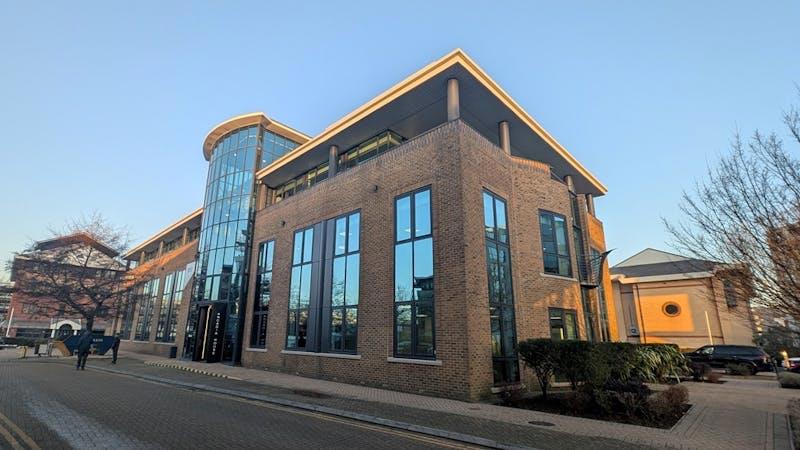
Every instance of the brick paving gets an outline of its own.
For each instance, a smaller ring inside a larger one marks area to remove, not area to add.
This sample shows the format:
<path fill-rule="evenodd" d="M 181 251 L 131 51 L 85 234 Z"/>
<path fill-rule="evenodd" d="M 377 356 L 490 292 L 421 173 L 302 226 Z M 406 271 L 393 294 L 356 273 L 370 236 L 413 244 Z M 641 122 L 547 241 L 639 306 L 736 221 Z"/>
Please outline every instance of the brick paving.
<path fill-rule="evenodd" d="M 41 449 L 86 448 L 99 449 L 220 448 L 398 448 L 440 448 L 453 442 L 399 433 L 393 430 L 381 430 L 354 422 L 259 404 L 147 382 L 134 378 L 110 374 L 95 370 L 78 371 L 63 362 L 29 360 L 0 362 L 0 413 L 24 431 Z M 14 448 L 0 435 L 0 448 Z M 94 364 L 109 364 L 108 360 L 95 360 Z M 16 434 L 17 441 L 22 442 L 21 436 Z"/>
<path fill-rule="evenodd" d="M 481 403 L 471 403 L 314 379 L 287 374 L 213 364 L 201 364 L 137 354 L 124 354 L 118 366 L 112 366 L 108 359 L 90 359 L 88 367 L 121 370 L 136 375 L 232 391 L 285 401 L 298 402 L 452 432 L 467 434 L 512 445 L 539 448 L 640 448 L 644 447 L 722 449 L 748 448 L 781 449 L 790 448 L 786 417 L 787 398 L 800 396 L 797 391 L 780 389 L 775 381 L 763 376 L 747 379 L 731 377 L 722 385 L 687 383 L 693 408 L 671 431 L 508 408 Z M 28 364 L 43 367 L 72 364 L 69 359 L 53 360 L 59 364 Z M 117 447 L 126 448 L 124 434 L 111 441 Z M 530 425 L 529 421 L 541 421 L 554 425 L 548 427 Z M 133 378 L 117 377 L 133 383 Z M 181 371 L 162 366 L 181 367 Z M 138 432 L 129 437 L 140 439 Z M 97 426 L 88 422 L 89 429 Z"/>
<path fill-rule="evenodd" d="M 530 433 L 539 438 L 541 433 L 559 432 L 578 437 L 606 438 L 638 446 L 715 449 L 755 448 L 774 449 L 789 449 L 789 441 L 786 404 L 789 398 L 800 397 L 800 392 L 780 388 L 769 374 L 751 378 L 727 377 L 724 384 L 717 385 L 688 382 L 684 384 L 690 389 L 690 401 L 694 406 L 684 418 L 670 430 L 665 430 L 509 408 L 481 403 L 472 403 L 302 377 L 293 375 L 215 364 L 211 365 L 177 360 L 167 360 L 146 355 L 130 354 L 129 359 L 135 358 L 145 363 L 149 370 L 164 369 L 155 365 L 177 366 L 232 377 L 228 380 L 220 379 L 217 383 L 228 385 L 242 379 L 241 388 L 257 391 L 268 387 L 276 391 L 271 395 L 281 395 L 281 390 L 303 390 L 330 397 L 326 400 L 309 398 L 305 400 L 323 404 L 335 404 L 341 407 L 371 409 L 364 404 L 371 405 L 377 415 L 392 410 L 391 406 L 403 410 L 413 409 L 415 415 L 435 421 L 443 413 L 447 414 L 447 420 L 442 419 L 441 427 L 458 429 L 458 423 L 466 418 L 490 421 L 498 426 L 499 433 L 517 444 L 544 447 L 548 445 L 523 437 Z M 543 428 L 530 425 L 531 420 L 552 423 L 553 427 Z M 568 445 L 569 438 L 555 444 L 558 449 Z M 467 421 L 466 428 L 475 427 L 474 423 Z M 520 434 L 516 441 L 511 437 Z M 408 414 L 400 416 L 409 420 Z M 460 416 L 457 421 L 451 416 Z"/>

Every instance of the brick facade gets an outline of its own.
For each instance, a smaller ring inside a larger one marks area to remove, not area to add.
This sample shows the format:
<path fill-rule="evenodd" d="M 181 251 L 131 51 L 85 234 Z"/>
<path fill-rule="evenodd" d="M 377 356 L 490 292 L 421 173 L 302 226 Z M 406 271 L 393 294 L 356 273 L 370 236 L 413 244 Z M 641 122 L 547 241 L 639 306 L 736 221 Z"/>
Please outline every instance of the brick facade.
<path fill-rule="evenodd" d="M 508 155 L 461 120 L 446 123 L 388 152 L 256 213 L 250 274 L 255 270 L 257 244 L 273 238 L 276 242 L 266 349 L 248 349 L 255 279 L 252 275 L 244 323 L 244 347 L 242 365 L 413 392 L 474 400 L 489 394 L 493 381 L 485 247 L 484 242 L 482 191 L 486 189 L 507 200 L 517 340 L 549 336 L 548 306 L 576 309 L 582 337 L 585 337 L 578 279 L 544 275 L 538 216 L 540 208 L 571 217 L 570 199 L 566 184 L 552 178 L 548 165 Z M 283 351 L 285 344 L 293 235 L 296 230 L 358 209 L 361 213 L 361 261 L 357 356 Z M 434 288 L 437 360 L 433 362 L 397 361 L 393 358 L 393 295 L 394 201 L 397 196 L 427 185 L 431 187 L 434 248 Z M 600 222 L 589 227 L 594 247 L 605 249 Z M 523 371 L 522 382 L 533 383 L 530 374 Z M 571 251 L 573 271 L 577 268 L 575 251 Z"/>

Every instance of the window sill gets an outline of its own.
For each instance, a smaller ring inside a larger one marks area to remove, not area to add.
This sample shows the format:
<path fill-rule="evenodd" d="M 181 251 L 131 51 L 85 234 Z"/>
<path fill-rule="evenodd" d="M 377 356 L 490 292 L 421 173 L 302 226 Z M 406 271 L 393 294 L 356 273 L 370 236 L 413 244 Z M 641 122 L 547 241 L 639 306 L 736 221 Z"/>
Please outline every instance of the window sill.
<path fill-rule="evenodd" d="M 504 392 L 520 390 L 525 388 L 525 384 L 520 382 L 517 382 L 509 384 L 494 386 L 490 389 L 493 394 Z"/>
<path fill-rule="evenodd" d="M 354 354 L 327 353 L 315 352 L 297 351 L 289 350 L 283 350 L 279 353 L 286 355 L 307 356 L 329 358 L 347 359 L 356 360 L 360 360 L 362 355 Z"/>
<path fill-rule="evenodd" d="M 406 358 L 388 357 L 386 362 L 395 363 L 412 364 L 434 366 L 442 366 L 442 361 L 437 359 L 436 360 L 416 359 Z"/>
<path fill-rule="evenodd" d="M 243 350 L 250 352 L 255 352 L 266 353 L 268 350 L 265 348 L 246 348 Z"/>
<path fill-rule="evenodd" d="M 547 278 L 551 278 L 561 280 L 563 281 L 578 282 L 577 278 L 559 275 L 544 273 L 540 273 L 540 276 Z"/>

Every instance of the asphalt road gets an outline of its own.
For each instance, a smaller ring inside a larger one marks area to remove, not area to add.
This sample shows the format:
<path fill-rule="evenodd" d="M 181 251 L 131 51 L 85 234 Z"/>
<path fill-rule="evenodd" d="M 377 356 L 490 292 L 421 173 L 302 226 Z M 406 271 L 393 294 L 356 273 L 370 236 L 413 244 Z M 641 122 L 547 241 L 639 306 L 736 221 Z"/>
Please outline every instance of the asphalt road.
<path fill-rule="evenodd" d="M 33 361 L 2 361 L 0 365 L 0 447 L 17 449 L 86 448 L 142 449 L 147 448 L 283 448 L 302 449 L 325 448 L 465 448 L 462 444 L 330 416 L 153 383 L 130 377 L 91 370 L 80 371 L 63 364 Z"/>

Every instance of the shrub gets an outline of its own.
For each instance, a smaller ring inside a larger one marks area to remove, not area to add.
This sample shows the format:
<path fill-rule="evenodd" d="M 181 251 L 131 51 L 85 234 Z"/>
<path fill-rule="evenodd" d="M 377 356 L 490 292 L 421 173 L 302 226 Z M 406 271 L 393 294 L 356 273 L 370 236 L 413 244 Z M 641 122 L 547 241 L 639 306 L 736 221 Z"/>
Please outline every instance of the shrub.
<path fill-rule="evenodd" d="M 531 339 L 519 343 L 518 348 L 519 355 L 523 362 L 534 371 L 541 389 L 543 398 L 547 398 L 547 393 L 555 367 L 554 359 L 555 351 L 555 347 L 554 342 L 550 339 Z"/>
<path fill-rule="evenodd" d="M 721 383 L 721 374 L 717 372 L 711 371 L 706 377 L 706 381 L 710 383 L 718 384 Z"/>
<path fill-rule="evenodd" d="M 800 374 L 795 373 L 791 372 L 780 372 L 778 375 L 778 380 L 782 388 L 791 388 L 796 389 L 800 388 Z"/>
<path fill-rule="evenodd" d="M 705 381 L 713 372 L 711 366 L 706 363 L 699 363 L 691 362 L 690 365 L 691 372 L 693 380 L 700 382 Z"/>
<path fill-rule="evenodd" d="M 737 375 L 742 376 L 753 375 L 753 367 L 749 365 L 745 364 L 728 364 L 726 367 L 728 371 L 731 375 Z"/>
<path fill-rule="evenodd" d="M 596 343 L 575 340 L 555 341 L 548 339 L 533 339 L 519 343 L 520 358 L 533 370 L 542 389 L 543 396 L 546 397 L 552 375 L 556 373 L 564 375 L 570 383 L 573 390 L 577 390 L 582 385 L 588 393 L 594 390 L 609 390 L 620 393 L 634 393 L 640 398 L 645 398 L 649 393 L 643 383 L 662 381 L 672 376 L 677 376 L 688 372 L 686 359 L 675 345 L 604 342 Z M 619 397 L 619 401 L 631 404 L 632 400 Z"/>
<path fill-rule="evenodd" d="M 662 382 L 671 377 L 677 378 L 681 375 L 689 373 L 687 365 L 687 360 L 676 345 L 668 344 L 642 344 L 636 346 L 636 375 L 643 380 L 653 382 L 657 381 Z"/>
<path fill-rule="evenodd" d="M 668 389 L 656 393 L 648 398 L 648 411 L 651 419 L 661 421 L 669 419 L 677 419 L 682 415 L 684 406 L 688 401 L 688 390 L 685 386 L 677 385 L 672 385 Z"/>
<path fill-rule="evenodd" d="M 592 346 L 588 341 L 570 340 L 554 342 L 554 350 L 553 361 L 555 371 L 567 378 L 573 390 L 577 390 L 579 383 L 586 381 L 588 373 L 592 365 L 596 363 L 592 355 Z"/>

